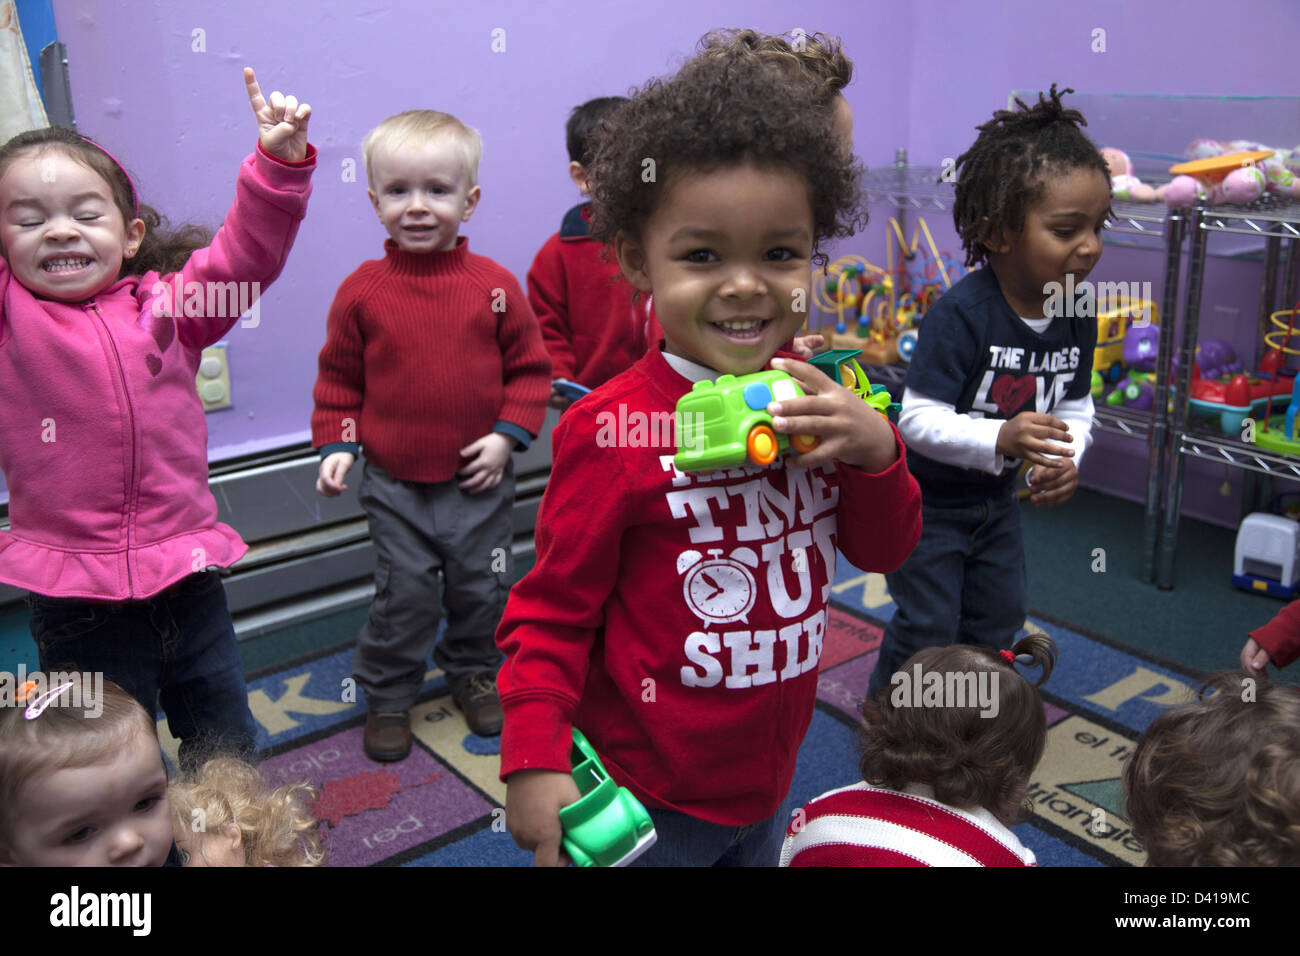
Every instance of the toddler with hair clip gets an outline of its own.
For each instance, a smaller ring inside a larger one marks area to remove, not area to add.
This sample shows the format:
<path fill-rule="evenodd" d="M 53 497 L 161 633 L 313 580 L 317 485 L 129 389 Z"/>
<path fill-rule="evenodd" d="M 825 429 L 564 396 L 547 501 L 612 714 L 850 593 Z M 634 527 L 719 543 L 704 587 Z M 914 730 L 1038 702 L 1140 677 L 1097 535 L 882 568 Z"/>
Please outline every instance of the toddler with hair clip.
<path fill-rule="evenodd" d="M 173 842 L 166 773 L 153 719 L 132 696 L 110 681 L 103 681 L 96 700 L 85 699 L 93 675 L 86 673 L 59 675 L 66 680 L 49 688 L 40 673 L 20 687 L 16 706 L 0 707 L 0 866 L 161 866 L 168 861 Z"/>
<path fill-rule="evenodd" d="M 1056 657 L 1055 643 L 1042 634 L 1024 637 L 1009 651 L 961 644 L 923 650 L 913 655 L 894 676 L 891 686 L 863 703 L 864 732 L 861 765 L 864 782 L 822 794 L 804 807 L 789 825 L 781 856 L 781 866 L 1035 866 L 1037 860 L 1009 829 L 1033 813 L 1025 798 L 1031 775 L 1045 748 L 1046 714 L 1037 688 L 1050 677 Z M 1032 685 L 1016 666 L 1041 667 L 1041 675 Z"/>
<path fill-rule="evenodd" d="M 217 505 L 208 487 L 207 428 L 194 382 L 202 351 L 225 335 L 253 297 L 280 274 L 306 209 L 316 151 L 305 141 L 310 106 L 276 92 L 266 101 L 251 68 L 243 75 L 260 136 L 255 150 L 240 166 L 233 205 L 209 245 L 201 229 L 161 234 L 158 215 L 140 203 L 126 170 L 106 149 L 70 129 L 52 128 L 21 133 L 0 147 L 0 461 L 9 488 L 11 528 L 0 534 L 0 581 L 30 590 L 31 629 L 43 667 L 101 672 L 119 683 L 153 715 L 160 698 L 184 765 L 198 760 L 201 746 L 251 752 L 256 734 L 225 593 L 216 570 L 240 559 L 248 548 L 233 529 L 217 521 Z"/>
<path fill-rule="evenodd" d="M 319 821 L 310 815 L 308 804 L 315 800 L 314 790 L 304 782 L 271 788 L 256 767 L 234 758 L 219 757 L 208 760 L 202 767 L 173 781 L 168 788 L 172 817 L 173 834 L 185 867 L 282 867 L 323 865 L 325 857 L 318 835 Z"/>

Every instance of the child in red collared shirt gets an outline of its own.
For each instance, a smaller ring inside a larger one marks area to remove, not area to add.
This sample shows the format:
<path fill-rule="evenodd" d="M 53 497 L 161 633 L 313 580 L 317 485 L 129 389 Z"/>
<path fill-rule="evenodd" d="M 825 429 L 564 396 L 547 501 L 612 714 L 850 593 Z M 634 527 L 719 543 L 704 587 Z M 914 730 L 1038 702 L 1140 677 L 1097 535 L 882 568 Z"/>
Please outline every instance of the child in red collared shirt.
<path fill-rule="evenodd" d="M 617 263 L 590 234 L 590 202 L 584 202 L 568 210 L 559 229 L 540 249 L 527 276 L 528 299 L 539 320 L 544 343 L 552 361 L 552 380 L 571 380 L 591 390 L 630 367 L 646 351 L 646 326 L 649 307 L 646 297 L 639 297 L 623 277 Z M 566 142 L 570 160 L 568 171 L 571 179 L 585 197 L 589 194 L 588 167 L 601 123 L 628 100 L 623 97 L 601 97 L 575 107 L 566 125 Z M 573 401 L 553 389 L 548 404 L 562 410 Z"/>

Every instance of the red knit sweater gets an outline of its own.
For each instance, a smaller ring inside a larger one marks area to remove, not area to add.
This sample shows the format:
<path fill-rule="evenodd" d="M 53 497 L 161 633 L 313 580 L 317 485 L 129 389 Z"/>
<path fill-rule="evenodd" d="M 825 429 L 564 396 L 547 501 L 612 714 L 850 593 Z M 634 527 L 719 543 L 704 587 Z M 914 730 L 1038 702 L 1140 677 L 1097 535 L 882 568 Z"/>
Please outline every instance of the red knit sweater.
<path fill-rule="evenodd" d="M 313 395 L 312 438 L 316 448 L 339 442 L 362 442 L 366 458 L 400 480 L 434 483 L 451 479 L 461 465 L 459 450 L 494 430 L 497 421 L 511 423 L 536 436 L 543 422 L 550 381 L 550 365 L 533 312 L 513 275 L 492 260 L 469 252 L 466 238 L 450 251 L 411 254 L 386 241 L 384 259 L 365 262 L 341 284 L 331 307 Z"/>
<path fill-rule="evenodd" d="M 1270 659 L 1276 667 L 1282 668 L 1295 661 L 1300 655 L 1300 600 L 1285 606 L 1276 617 L 1263 626 L 1249 633 L 1259 645 L 1269 652 Z"/>
<path fill-rule="evenodd" d="M 568 379 L 594 389 L 632 366 L 646 351 L 645 329 L 649 307 L 646 296 L 633 301 L 633 289 L 623 276 L 611 253 L 607 262 L 602 256 L 602 245 L 588 235 L 587 204 L 568 210 L 560 230 L 545 243 L 537 255 L 527 277 L 528 297 L 540 323 L 543 339 L 553 364 L 552 377 Z"/>
<path fill-rule="evenodd" d="M 892 571 L 904 562 L 921 533 L 920 495 L 898 442 L 898 460 L 876 475 L 845 465 L 812 469 L 787 468 L 784 457 L 768 468 L 742 467 L 700 476 L 673 472 L 672 410 L 691 385 L 656 351 L 567 410 L 553 434 L 553 468 L 536 527 L 537 566 L 512 590 L 496 640 L 508 657 L 497 681 L 506 720 L 501 745 L 501 776 L 523 769 L 568 770 L 572 724 L 588 737 L 612 776 L 649 806 L 676 809 L 711 822 L 739 827 L 772 816 L 789 790 L 799 747 L 812 717 L 837 547 L 863 570 Z"/>

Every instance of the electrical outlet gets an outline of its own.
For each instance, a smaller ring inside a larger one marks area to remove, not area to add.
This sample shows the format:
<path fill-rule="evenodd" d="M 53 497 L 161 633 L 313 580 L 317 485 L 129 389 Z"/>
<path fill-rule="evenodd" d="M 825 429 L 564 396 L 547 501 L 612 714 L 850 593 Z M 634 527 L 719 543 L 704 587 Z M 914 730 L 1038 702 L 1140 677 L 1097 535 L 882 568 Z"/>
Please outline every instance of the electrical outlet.
<path fill-rule="evenodd" d="M 204 349 L 196 379 L 196 388 L 206 413 L 231 406 L 229 369 L 227 359 L 227 349 L 225 344 L 218 344 Z"/>

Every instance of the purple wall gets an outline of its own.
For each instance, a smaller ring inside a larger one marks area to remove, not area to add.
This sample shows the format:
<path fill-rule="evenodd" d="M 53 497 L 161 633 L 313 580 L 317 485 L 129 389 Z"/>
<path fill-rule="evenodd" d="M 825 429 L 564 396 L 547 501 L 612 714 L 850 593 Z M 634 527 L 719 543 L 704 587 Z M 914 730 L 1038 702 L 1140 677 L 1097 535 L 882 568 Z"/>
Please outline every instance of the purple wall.
<path fill-rule="evenodd" d="M 430 107 L 454 113 L 483 133 L 482 204 L 465 231 L 475 251 L 493 256 L 523 279 L 533 255 L 577 197 L 566 176 L 562 126 L 571 106 L 593 96 L 617 93 L 680 64 L 708 28 L 743 25 L 776 32 L 797 26 L 841 35 L 858 71 L 847 95 L 855 113 L 857 151 L 870 166 L 890 164 L 897 146 L 907 146 L 913 163 L 936 164 L 959 153 L 1010 90 L 1046 88 L 1053 81 L 1091 92 L 1275 94 L 1295 89 L 1290 70 L 1300 10 L 1286 0 L 1263 0 L 1252 5 L 1253 27 L 1234 42 L 1205 27 L 1224 17 L 1223 4 L 1201 0 L 1139 4 L 1116 0 L 1083 5 L 1007 0 L 995 15 L 956 1 L 813 0 L 798 7 L 775 0 L 668 0 L 646 5 L 563 2 L 436 4 L 402 0 L 366 7 L 334 0 L 302 4 L 231 0 L 219 6 L 99 0 L 53 0 L 59 36 L 68 46 L 74 103 L 81 130 L 109 145 L 135 173 L 142 196 L 174 219 L 216 224 L 227 209 L 238 162 L 255 140 L 239 70 L 245 63 L 257 67 L 264 90 L 288 89 L 314 105 L 311 136 L 321 155 L 311 207 L 283 276 L 263 299 L 260 328 L 232 330 L 228 340 L 234 408 L 207 416 L 214 460 L 304 438 L 327 309 L 338 284 L 361 260 L 378 256 L 384 235 L 366 199 L 359 145 L 367 129 L 385 116 L 407 108 Z M 1232 302 L 1252 325 L 1259 278 L 1241 279 L 1249 265 L 1207 285 L 1206 307 Z M 1160 278 L 1148 254 L 1109 249 L 1097 278 Z M 877 208 L 868 234 L 831 252 L 854 250 L 882 263 L 887 208 Z M 1200 502 L 1189 484 L 1188 510 L 1214 515 L 1217 501 Z M 1090 52 L 1094 28 L 1106 30 L 1106 53 Z M 493 30 L 505 30 L 505 52 L 492 52 Z M 1117 450 L 1117 465 L 1133 454 L 1144 461 L 1144 448 Z M 954 252 L 950 222 L 935 238 Z M 355 162 L 359 181 L 344 182 L 344 164 Z"/>
<path fill-rule="evenodd" d="M 389 114 L 422 106 L 454 113 L 483 134 L 482 202 L 465 230 L 473 250 L 501 261 L 522 283 L 532 258 L 578 196 L 568 179 L 563 127 L 571 107 L 594 96 L 617 94 L 681 64 L 707 29 L 743 25 L 776 32 L 796 26 L 839 31 L 871 72 L 896 79 L 897 88 L 856 83 L 851 104 L 865 118 L 877 96 L 899 103 L 904 93 L 907 22 L 901 7 L 885 7 L 871 16 L 847 15 L 848 3 L 811 2 L 793 20 L 789 5 L 774 0 L 608 6 L 593 17 L 591 7 L 569 2 L 432 4 L 404 0 L 362 8 L 340 0 L 301 4 L 238 1 L 196 9 L 174 3 L 55 0 L 59 36 L 67 45 L 79 129 L 111 146 L 136 175 L 142 197 L 173 218 L 217 224 L 228 206 L 237 165 L 256 139 L 240 72 L 243 64 L 255 67 L 264 91 L 284 88 L 313 104 L 310 138 L 320 151 L 311 206 L 284 274 L 263 298 L 260 327 L 234 329 L 228 340 L 234 407 L 208 415 L 211 456 L 215 459 L 304 438 L 328 306 L 340 281 L 364 259 L 381 257 L 384 234 L 367 199 L 359 145 L 370 127 Z M 868 161 L 882 161 L 905 139 L 905 108 L 863 126 L 881 134 L 861 140 Z M 495 29 L 504 29 L 505 52 L 492 52 Z M 202 30 L 206 52 L 193 52 L 195 30 Z M 344 163 L 355 164 L 357 181 L 344 182 Z M 899 39 L 893 49 L 872 39 L 881 35 Z"/>

